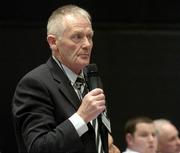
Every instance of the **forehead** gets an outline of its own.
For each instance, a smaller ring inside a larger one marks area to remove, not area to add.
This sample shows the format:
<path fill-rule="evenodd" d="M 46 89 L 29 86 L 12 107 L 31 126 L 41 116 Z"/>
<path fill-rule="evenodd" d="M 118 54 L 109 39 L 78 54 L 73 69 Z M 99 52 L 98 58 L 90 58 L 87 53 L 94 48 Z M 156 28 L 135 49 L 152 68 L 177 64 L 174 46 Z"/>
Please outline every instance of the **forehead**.
<path fill-rule="evenodd" d="M 152 123 L 138 123 L 136 126 L 136 132 L 149 131 L 153 131 L 154 133 L 155 129 L 154 124 Z"/>
<path fill-rule="evenodd" d="M 179 134 L 177 129 L 176 128 L 176 127 L 170 124 L 167 124 L 163 126 L 160 133 L 161 133 L 161 135 L 165 137 L 178 136 L 178 134 Z"/>
<path fill-rule="evenodd" d="M 90 20 L 88 18 L 81 15 L 66 15 L 64 18 L 64 24 L 65 24 L 67 28 L 77 28 L 75 27 L 79 28 L 77 27 L 81 28 L 80 27 L 84 28 L 85 27 L 91 29 L 92 29 L 92 26 Z"/>

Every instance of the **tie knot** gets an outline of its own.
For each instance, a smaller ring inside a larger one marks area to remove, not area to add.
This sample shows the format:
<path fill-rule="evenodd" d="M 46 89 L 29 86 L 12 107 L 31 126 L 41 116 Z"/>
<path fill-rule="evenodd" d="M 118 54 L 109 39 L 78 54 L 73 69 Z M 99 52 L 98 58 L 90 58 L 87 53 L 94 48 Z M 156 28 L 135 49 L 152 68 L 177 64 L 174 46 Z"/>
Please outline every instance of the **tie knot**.
<path fill-rule="evenodd" d="M 79 82 L 83 84 L 84 82 L 85 84 L 85 80 L 82 76 L 78 76 L 76 80 L 76 82 Z"/>
<path fill-rule="evenodd" d="M 78 76 L 75 82 L 75 85 L 78 90 L 80 90 L 82 85 L 85 83 L 85 79 L 81 76 Z"/>

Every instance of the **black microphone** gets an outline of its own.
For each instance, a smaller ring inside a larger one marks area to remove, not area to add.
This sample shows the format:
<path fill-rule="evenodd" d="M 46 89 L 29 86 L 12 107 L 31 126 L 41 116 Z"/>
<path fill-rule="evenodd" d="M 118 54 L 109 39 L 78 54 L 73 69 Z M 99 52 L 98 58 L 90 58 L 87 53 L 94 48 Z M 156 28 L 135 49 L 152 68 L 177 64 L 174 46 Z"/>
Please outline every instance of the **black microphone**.
<path fill-rule="evenodd" d="M 96 88 L 100 88 L 103 89 L 103 85 L 100 77 L 98 73 L 98 69 L 96 64 L 93 63 L 88 65 L 83 69 L 85 79 L 87 86 L 90 91 Z M 107 109 L 106 109 L 98 116 L 102 116 L 103 117 L 102 119 L 103 123 L 111 134 L 110 120 L 109 122 L 109 120 L 107 112 Z M 106 107 L 107 105 L 107 100 L 106 102 Z"/>
<path fill-rule="evenodd" d="M 96 64 L 92 63 L 94 64 L 90 64 L 86 66 L 83 70 L 84 75 L 85 79 L 87 85 L 89 90 L 92 90 L 96 88 L 100 88 L 103 89 L 103 85 L 100 77 L 98 73 L 98 69 Z M 104 152 L 107 153 L 108 153 L 108 133 L 111 133 L 110 124 L 110 122 L 108 118 L 107 117 L 106 110 L 103 112 L 97 117 L 98 121 L 99 130 L 101 135 L 102 141 L 102 145 L 104 149 Z"/>
<path fill-rule="evenodd" d="M 89 90 L 92 90 L 96 88 L 100 88 L 103 89 L 103 87 L 101 79 L 99 75 L 97 65 L 93 63 L 88 65 L 84 68 L 84 71 L 83 69 L 85 79 Z"/>

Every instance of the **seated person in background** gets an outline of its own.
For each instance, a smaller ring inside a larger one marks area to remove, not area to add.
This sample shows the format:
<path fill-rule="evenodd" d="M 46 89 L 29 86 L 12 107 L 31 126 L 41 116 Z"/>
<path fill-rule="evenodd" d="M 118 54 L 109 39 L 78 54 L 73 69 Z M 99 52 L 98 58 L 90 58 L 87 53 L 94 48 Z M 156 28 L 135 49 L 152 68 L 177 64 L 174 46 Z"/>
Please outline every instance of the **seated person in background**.
<path fill-rule="evenodd" d="M 114 145 L 113 137 L 109 134 L 108 135 L 108 142 L 109 152 L 107 153 L 121 153 L 119 149 L 116 145 Z"/>
<path fill-rule="evenodd" d="M 154 124 L 157 132 L 158 146 L 158 153 L 180 153 L 180 142 L 179 133 L 177 129 L 169 120 L 165 119 L 156 119 L 158 120 L 154 120 Z"/>
<path fill-rule="evenodd" d="M 127 121 L 126 125 L 125 126 L 125 137 L 127 145 L 126 151 L 122 153 L 156 153 L 157 147 L 157 140 L 155 128 L 153 122 L 153 120 L 147 117 L 136 117 L 138 118 L 133 118 Z"/>

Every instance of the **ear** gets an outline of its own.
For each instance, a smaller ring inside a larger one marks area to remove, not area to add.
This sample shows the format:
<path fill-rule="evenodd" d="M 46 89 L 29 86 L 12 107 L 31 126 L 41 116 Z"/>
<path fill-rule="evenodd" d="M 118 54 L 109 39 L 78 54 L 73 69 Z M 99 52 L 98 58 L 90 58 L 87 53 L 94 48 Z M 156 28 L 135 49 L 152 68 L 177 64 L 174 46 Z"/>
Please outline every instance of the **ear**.
<path fill-rule="evenodd" d="M 126 137 L 127 144 L 131 145 L 133 141 L 133 135 L 129 133 L 128 134 L 127 132 Z"/>
<path fill-rule="evenodd" d="M 57 49 L 56 41 L 56 37 L 53 35 L 48 35 L 47 38 L 48 43 L 52 51 L 56 51 Z"/>

